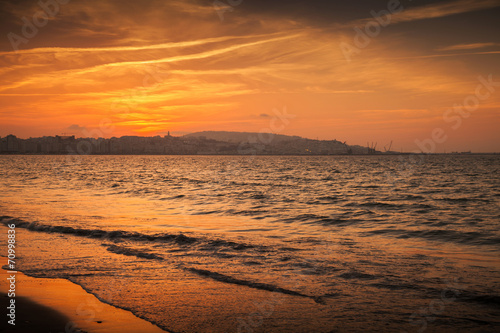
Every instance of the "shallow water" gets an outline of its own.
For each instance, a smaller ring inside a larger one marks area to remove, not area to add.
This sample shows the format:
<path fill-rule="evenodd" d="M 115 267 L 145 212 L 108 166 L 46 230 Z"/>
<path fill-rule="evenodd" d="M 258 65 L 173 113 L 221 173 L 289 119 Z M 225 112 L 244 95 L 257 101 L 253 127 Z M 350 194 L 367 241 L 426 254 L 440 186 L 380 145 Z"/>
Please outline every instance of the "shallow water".
<path fill-rule="evenodd" d="M 0 156 L 1 194 L 0 213 L 5 224 L 17 218 L 18 244 L 23 250 L 18 269 L 34 276 L 69 278 L 108 303 L 128 309 L 172 332 L 371 331 L 497 331 L 500 327 L 500 155 L 477 156 L 426 156 L 417 164 L 405 164 L 405 156 L 248 157 L 198 156 Z"/>

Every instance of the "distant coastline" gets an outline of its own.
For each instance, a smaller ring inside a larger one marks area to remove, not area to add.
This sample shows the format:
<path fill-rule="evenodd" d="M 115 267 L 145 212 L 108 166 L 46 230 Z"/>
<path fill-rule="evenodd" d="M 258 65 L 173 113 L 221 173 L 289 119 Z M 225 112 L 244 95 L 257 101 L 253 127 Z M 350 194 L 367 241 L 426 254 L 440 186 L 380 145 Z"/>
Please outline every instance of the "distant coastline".
<path fill-rule="evenodd" d="M 169 135 L 151 137 L 129 136 L 106 138 L 77 138 L 73 135 L 69 136 L 47 136 L 35 138 L 22 139 L 12 135 L 0 138 L 0 155 L 7 155 L 20 154 L 25 155 L 227 155 L 292 156 L 297 155 L 301 156 L 342 155 L 401 155 L 416 154 L 411 152 L 382 151 L 376 150 L 376 145 L 366 146 L 352 145 L 336 140 L 316 140 L 299 137 L 267 133 L 223 132 L 208 131 L 195 133 L 177 137 Z M 465 152 L 435 153 L 430 155 L 486 155 L 499 153 L 475 153 Z"/>
<path fill-rule="evenodd" d="M 351 145 L 335 140 L 314 140 L 299 137 L 265 133 L 223 132 L 200 132 L 178 137 L 169 135 L 151 137 L 127 136 L 108 138 L 77 138 L 73 135 L 69 136 L 46 136 L 37 138 L 21 139 L 13 135 L 9 135 L 0 139 L 0 154 L 29 154 L 114 155 L 361 155 L 382 153 L 373 148 Z"/>

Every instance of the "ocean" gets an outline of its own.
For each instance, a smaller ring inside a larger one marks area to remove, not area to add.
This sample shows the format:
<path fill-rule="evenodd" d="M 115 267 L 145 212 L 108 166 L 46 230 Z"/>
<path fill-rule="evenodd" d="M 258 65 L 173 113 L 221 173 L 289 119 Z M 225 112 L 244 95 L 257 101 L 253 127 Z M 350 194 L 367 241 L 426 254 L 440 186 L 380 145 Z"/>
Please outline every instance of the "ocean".
<path fill-rule="evenodd" d="M 18 254 L 17 269 L 33 277 L 67 279 L 81 286 L 104 302 L 128 310 L 170 332 L 500 332 L 500 155 L 436 155 L 404 156 L 393 155 L 353 156 L 0 156 L 1 231 L 7 236 L 7 224 L 16 223 Z M 3 237 L 0 243 L 5 250 L 7 237 Z M 93 312 L 87 305 L 80 312 Z"/>

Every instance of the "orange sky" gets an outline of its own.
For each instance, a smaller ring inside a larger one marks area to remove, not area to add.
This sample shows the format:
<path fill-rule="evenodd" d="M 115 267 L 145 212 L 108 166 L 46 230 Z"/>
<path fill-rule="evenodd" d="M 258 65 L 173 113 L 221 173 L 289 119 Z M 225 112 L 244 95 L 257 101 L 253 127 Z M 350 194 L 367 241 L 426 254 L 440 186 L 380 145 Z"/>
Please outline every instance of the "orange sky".
<path fill-rule="evenodd" d="M 49 7 L 53 14 L 30 39 L 23 35 L 23 26 L 42 10 L 37 1 L 12 1 L 1 4 L 2 38 L 0 45 L 0 136 L 13 134 L 23 138 L 68 133 L 80 136 L 164 135 L 168 130 L 175 135 L 204 130 L 259 131 L 268 129 L 275 110 L 285 110 L 295 116 L 280 133 L 322 139 L 336 139 L 362 145 L 374 141 L 381 147 L 393 141 L 393 149 L 416 150 L 415 140 L 431 139 L 434 128 L 442 128 L 447 139 L 437 145 L 437 151 L 470 150 L 481 152 L 500 151 L 500 85 L 478 88 L 480 76 L 500 83 L 500 46 L 497 21 L 500 5 L 498 0 L 420 2 L 391 15 L 391 21 L 347 60 L 341 45 L 355 47 L 356 27 L 374 24 L 370 12 L 387 9 L 388 1 L 372 2 L 360 1 L 358 6 L 344 4 L 338 7 L 325 1 L 279 1 L 269 6 L 260 1 L 231 1 L 236 5 L 214 8 L 212 1 L 74 1 Z M 465 101 L 473 101 L 477 88 L 482 93 L 490 92 L 470 114 L 446 110 Z M 15 45 L 12 33 L 24 40 Z"/>

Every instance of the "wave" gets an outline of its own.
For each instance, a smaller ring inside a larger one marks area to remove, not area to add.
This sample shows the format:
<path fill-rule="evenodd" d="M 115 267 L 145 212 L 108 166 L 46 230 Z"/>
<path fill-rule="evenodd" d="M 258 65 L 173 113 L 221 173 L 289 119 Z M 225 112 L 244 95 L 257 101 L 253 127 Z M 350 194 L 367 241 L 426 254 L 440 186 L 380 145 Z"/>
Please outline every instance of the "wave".
<path fill-rule="evenodd" d="M 24 228 L 32 231 L 41 232 L 52 233 L 69 234 L 77 236 L 101 239 L 118 240 L 129 240 L 143 242 L 149 242 L 158 241 L 168 243 L 172 243 L 180 246 L 197 245 L 199 250 L 213 251 L 220 248 L 227 248 L 238 251 L 249 249 L 259 248 L 258 251 L 266 251 L 265 246 L 261 245 L 258 246 L 219 239 L 210 239 L 202 237 L 197 237 L 187 236 L 181 233 L 177 234 L 172 234 L 164 233 L 151 235 L 142 233 L 119 230 L 110 231 L 98 229 L 75 228 L 67 226 L 51 225 L 42 224 L 35 222 L 29 222 L 8 216 L 0 216 L 0 223 L 6 224 L 15 224 L 17 228 Z"/>
<path fill-rule="evenodd" d="M 293 222 L 303 222 L 311 220 L 319 220 L 328 219 L 329 217 L 324 215 L 320 215 L 307 213 L 308 214 L 301 214 L 297 216 L 289 218 L 285 218 L 281 220 L 284 222 L 290 223 Z"/>
<path fill-rule="evenodd" d="M 422 289 L 422 287 L 418 285 L 414 284 L 404 283 L 401 282 L 396 284 L 394 283 L 381 282 L 379 283 L 375 283 L 369 284 L 369 286 L 381 289 L 398 290 L 418 290 Z"/>
<path fill-rule="evenodd" d="M 180 195 L 178 195 L 170 197 L 162 197 L 157 200 L 160 200 L 162 201 L 166 200 L 170 200 L 183 198 L 186 196 L 182 194 Z"/>
<path fill-rule="evenodd" d="M 461 293 L 461 294 L 459 299 L 464 302 L 473 303 L 477 303 L 483 305 L 499 307 L 500 305 L 500 296 L 498 295 L 492 295 L 480 294 L 473 292 L 465 290 L 464 289 Z"/>
<path fill-rule="evenodd" d="M 368 236 L 375 235 L 393 235 L 399 238 L 407 239 L 410 238 L 421 238 L 438 241 L 443 241 L 461 243 L 471 245 L 500 245 L 500 237 L 489 237 L 488 234 L 479 232 L 463 232 L 459 231 L 442 229 L 426 230 L 415 230 L 393 229 L 379 229 L 366 232 L 364 234 Z"/>
<path fill-rule="evenodd" d="M 374 208 L 378 208 L 392 210 L 402 210 L 411 209 L 409 210 L 418 209 L 435 209 L 436 207 L 432 205 L 420 203 L 411 203 L 413 204 L 401 203 L 384 202 L 376 201 L 369 201 L 367 202 L 350 202 L 343 205 L 345 207 L 353 207 Z"/>
<path fill-rule="evenodd" d="M 353 279 L 366 280 L 370 280 L 377 279 L 377 277 L 373 275 L 356 271 L 351 271 L 339 275 L 339 277 L 340 277 L 347 280 Z"/>
<path fill-rule="evenodd" d="M 345 226 L 367 222 L 367 219 L 359 218 L 356 217 L 376 214 L 371 211 L 366 209 L 361 210 L 350 212 L 346 212 L 342 214 L 337 216 L 333 215 L 329 216 L 309 213 L 297 215 L 298 216 L 284 218 L 280 219 L 281 222 L 288 223 L 298 222 L 310 225 L 337 226 Z"/>
<path fill-rule="evenodd" d="M 340 200 L 340 198 L 336 196 L 322 196 L 317 198 L 318 200 L 331 201 L 336 201 Z"/>
<path fill-rule="evenodd" d="M 148 259 L 163 260 L 164 258 L 160 256 L 153 253 L 142 251 L 135 249 L 123 246 L 113 245 L 109 245 L 107 248 L 108 251 L 118 254 L 120 254 L 128 256 L 135 256 L 135 257 Z"/>
<path fill-rule="evenodd" d="M 463 203 L 476 202 L 489 203 L 492 201 L 490 200 L 485 198 L 471 197 L 463 197 L 453 198 L 449 197 L 447 198 L 438 198 L 434 200 L 436 200 L 448 202 L 453 203 Z"/>
<path fill-rule="evenodd" d="M 227 283 L 245 286 L 252 288 L 257 289 L 280 293 L 289 295 L 302 297 L 309 298 L 313 300 L 319 304 L 325 304 L 321 296 L 314 296 L 308 295 L 295 291 L 283 288 L 269 284 L 239 279 L 223 274 L 207 270 L 200 269 L 189 267 L 184 267 L 185 270 L 196 274 L 202 276 L 210 278 L 217 281 Z"/>
<path fill-rule="evenodd" d="M 348 218 L 337 217 L 335 218 L 329 218 L 317 220 L 310 223 L 308 224 L 318 224 L 326 226 L 343 226 L 341 227 L 347 226 L 364 223 L 367 221 L 363 219 L 351 218 L 352 217 Z"/>
<path fill-rule="evenodd" d="M 270 211 L 266 210 L 254 210 L 256 209 L 248 210 L 243 210 L 229 209 L 225 211 L 225 213 L 234 215 L 253 216 L 254 216 L 267 213 Z"/>

